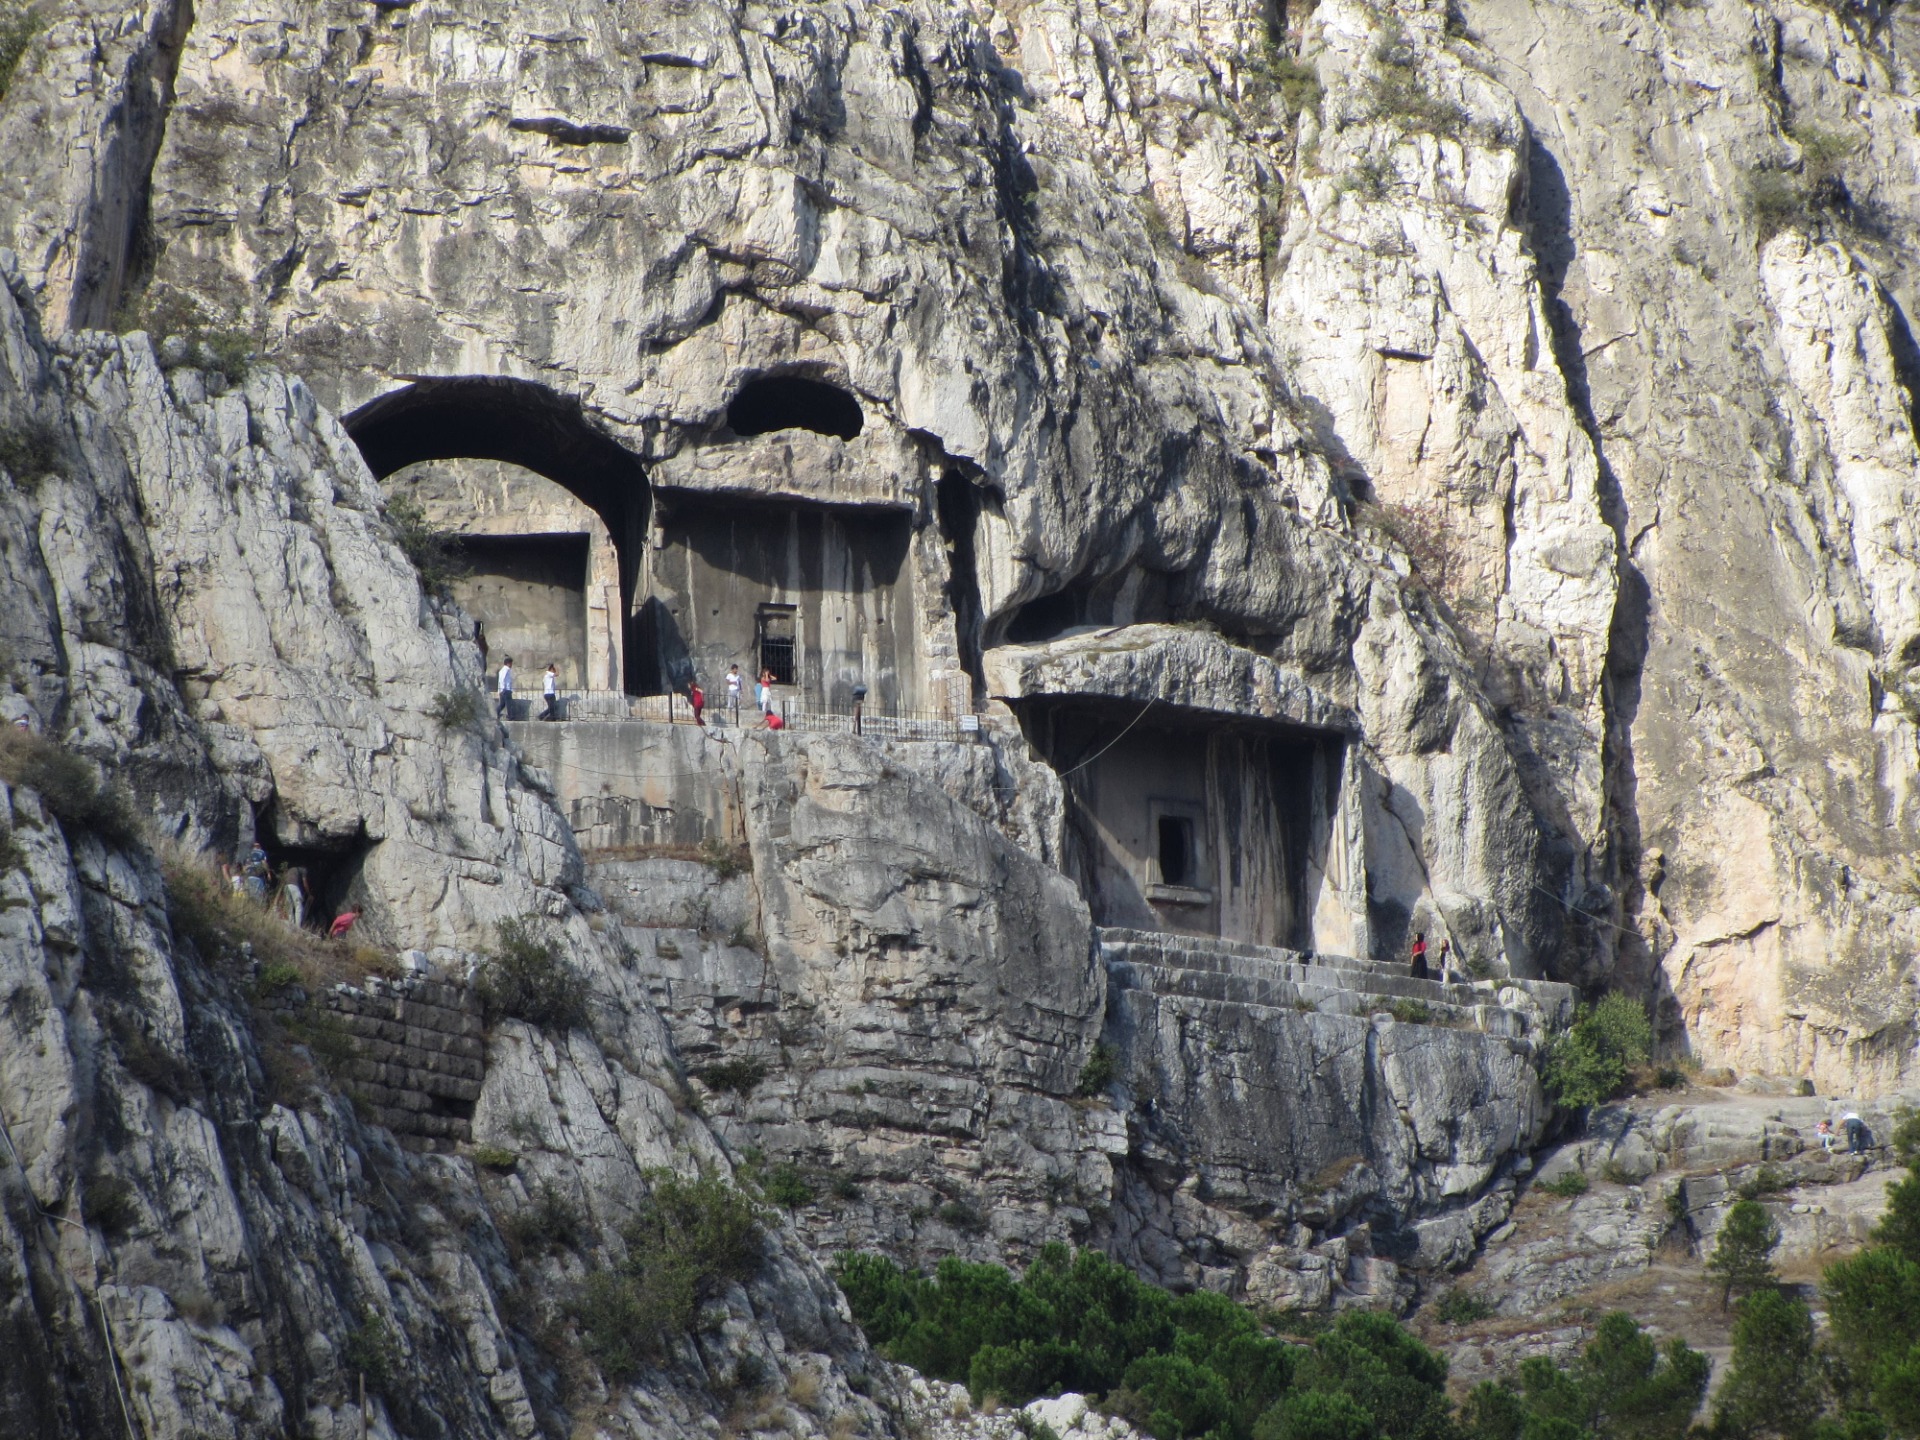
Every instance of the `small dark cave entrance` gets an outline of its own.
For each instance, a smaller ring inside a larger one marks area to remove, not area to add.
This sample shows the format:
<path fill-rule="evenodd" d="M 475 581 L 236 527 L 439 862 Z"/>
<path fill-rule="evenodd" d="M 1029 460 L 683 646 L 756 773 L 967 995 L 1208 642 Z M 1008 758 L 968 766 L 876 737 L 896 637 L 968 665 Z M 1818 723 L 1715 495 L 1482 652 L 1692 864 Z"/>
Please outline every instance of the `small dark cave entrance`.
<path fill-rule="evenodd" d="M 788 429 L 802 429 L 847 440 L 855 439 L 863 430 L 864 416 L 858 401 L 848 390 L 828 382 L 798 376 L 780 375 L 763 377 L 745 383 L 727 407 L 727 425 L 737 437 L 751 437 Z"/>
<path fill-rule="evenodd" d="M 629 693 L 644 693 L 643 679 L 636 669 L 636 595 L 651 509 L 651 486 L 639 459 L 588 419 L 577 400 L 530 381 L 484 376 L 427 379 L 380 397 L 347 416 L 344 423 L 376 478 L 382 480 L 407 466 L 428 460 L 487 459 L 520 466 L 554 481 L 595 511 L 606 526 L 617 554 L 625 641 L 624 689 Z"/>
<path fill-rule="evenodd" d="M 1014 644 L 1044 643 L 1081 629 L 1168 622 L 1177 617 L 1173 596 L 1176 575 L 1131 565 L 1107 577 L 1076 579 L 1059 590 L 1036 597 L 1019 607 L 1005 622 L 1004 642 Z"/>
<path fill-rule="evenodd" d="M 306 895 L 302 928 L 324 934 L 336 916 L 348 909 L 366 910 L 361 876 L 366 862 L 378 843 L 363 831 L 346 840 L 299 844 L 274 844 L 269 838 L 273 828 L 264 817 L 259 829 L 261 848 L 266 849 L 275 880 L 269 887 L 270 901 L 288 869 L 297 868 L 304 874 Z"/>

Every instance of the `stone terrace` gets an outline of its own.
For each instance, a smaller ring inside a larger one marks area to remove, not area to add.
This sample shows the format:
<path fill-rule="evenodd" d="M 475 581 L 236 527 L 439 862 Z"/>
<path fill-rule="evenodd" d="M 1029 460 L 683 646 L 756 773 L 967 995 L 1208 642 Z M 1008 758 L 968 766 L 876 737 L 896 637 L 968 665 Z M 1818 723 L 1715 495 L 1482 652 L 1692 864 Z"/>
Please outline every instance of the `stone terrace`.
<path fill-rule="evenodd" d="M 1372 962 L 1343 956 L 1313 955 L 1212 937 L 1107 928 L 1098 932 L 1098 944 L 1112 986 L 1164 996 L 1179 996 L 1252 1008 L 1364 1016 L 1411 1002 L 1424 1004 L 1432 1021 L 1518 1038 L 1538 1038 L 1571 1020 L 1576 993 L 1570 985 L 1532 980 L 1470 981 L 1451 983 L 1415 978 Z"/>

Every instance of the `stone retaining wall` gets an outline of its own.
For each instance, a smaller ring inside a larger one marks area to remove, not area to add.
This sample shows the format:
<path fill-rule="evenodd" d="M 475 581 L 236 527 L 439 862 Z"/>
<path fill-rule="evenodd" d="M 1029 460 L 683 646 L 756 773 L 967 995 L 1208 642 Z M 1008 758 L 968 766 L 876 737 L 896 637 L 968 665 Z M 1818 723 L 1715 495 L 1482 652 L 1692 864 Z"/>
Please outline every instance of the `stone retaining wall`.
<path fill-rule="evenodd" d="M 369 1118 L 402 1136 L 440 1149 L 471 1138 L 470 1123 L 485 1073 L 484 1023 L 479 1001 L 469 987 L 426 979 L 370 980 L 364 989 L 340 986 L 324 998 L 354 1042 L 355 1053 L 344 1070 L 354 1095 L 370 1110 Z"/>

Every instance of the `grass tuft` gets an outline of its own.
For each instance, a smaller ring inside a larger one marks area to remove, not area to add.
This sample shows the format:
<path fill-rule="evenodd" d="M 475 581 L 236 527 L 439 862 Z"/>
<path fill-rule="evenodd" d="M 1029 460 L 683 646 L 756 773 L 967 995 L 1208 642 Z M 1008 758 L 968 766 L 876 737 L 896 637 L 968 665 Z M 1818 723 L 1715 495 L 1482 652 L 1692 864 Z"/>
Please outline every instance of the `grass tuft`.
<path fill-rule="evenodd" d="M 64 826 L 90 832 L 112 844 L 127 845 L 139 838 L 140 826 L 129 795 L 115 783 L 103 780 L 93 764 L 52 740 L 14 726 L 0 727 L 0 780 L 36 792 Z"/>

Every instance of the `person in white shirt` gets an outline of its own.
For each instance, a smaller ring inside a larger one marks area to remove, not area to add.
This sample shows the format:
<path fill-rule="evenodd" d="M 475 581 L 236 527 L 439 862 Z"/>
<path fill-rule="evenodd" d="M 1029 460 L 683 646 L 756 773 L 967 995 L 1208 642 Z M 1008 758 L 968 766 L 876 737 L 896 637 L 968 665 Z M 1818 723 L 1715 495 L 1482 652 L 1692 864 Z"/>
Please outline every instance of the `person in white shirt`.
<path fill-rule="evenodd" d="M 508 655 L 498 673 L 496 714 L 497 718 L 507 719 L 511 718 L 511 704 L 513 696 L 513 684 L 512 657 Z"/>
<path fill-rule="evenodd" d="M 726 701 L 732 724 L 737 727 L 740 723 L 739 716 L 743 684 L 743 677 L 737 663 L 730 666 L 726 679 Z"/>
<path fill-rule="evenodd" d="M 560 718 L 557 703 L 558 682 L 557 677 L 557 666 L 551 662 L 545 672 L 543 679 L 543 711 L 540 719 L 552 721 Z"/>

